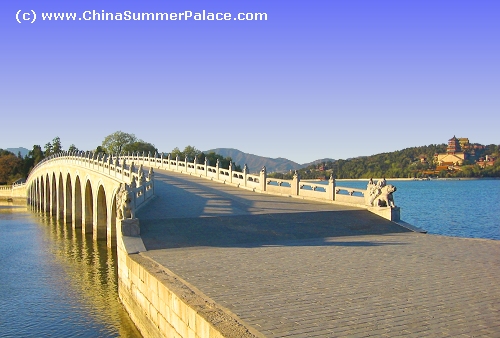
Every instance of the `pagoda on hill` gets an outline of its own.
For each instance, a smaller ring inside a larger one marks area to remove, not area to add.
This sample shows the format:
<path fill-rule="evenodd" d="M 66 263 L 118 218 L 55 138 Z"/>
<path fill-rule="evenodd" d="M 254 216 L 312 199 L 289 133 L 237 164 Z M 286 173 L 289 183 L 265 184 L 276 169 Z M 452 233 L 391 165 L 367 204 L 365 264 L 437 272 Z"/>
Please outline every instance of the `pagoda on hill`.
<path fill-rule="evenodd" d="M 459 153 L 462 151 L 459 139 L 454 136 L 449 140 L 448 139 L 448 144 L 446 153 L 448 154 L 452 154 Z"/>
<path fill-rule="evenodd" d="M 468 144 L 468 139 L 460 139 L 455 136 L 448 140 L 448 144 L 447 148 L 446 153 L 437 154 L 435 160 L 439 166 L 448 166 L 450 167 L 463 164 L 463 162 L 469 158 L 469 153 L 462 150 L 461 143 L 463 144 L 465 140 L 467 140 L 467 146 Z"/>

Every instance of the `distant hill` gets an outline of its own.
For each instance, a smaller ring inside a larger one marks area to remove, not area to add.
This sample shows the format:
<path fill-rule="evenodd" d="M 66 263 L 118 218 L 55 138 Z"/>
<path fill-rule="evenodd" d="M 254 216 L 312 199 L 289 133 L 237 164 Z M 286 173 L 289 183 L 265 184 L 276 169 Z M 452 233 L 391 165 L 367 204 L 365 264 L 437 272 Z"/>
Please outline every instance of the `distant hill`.
<path fill-rule="evenodd" d="M 18 152 L 20 152 L 22 157 L 26 157 L 24 156 L 28 155 L 29 151 L 28 149 L 21 147 L 17 148 L 6 148 L 5 150 L 9 151 L 15 154 L 16 155 L 18 155 Z"/>
<path fill-rule="evenodd" d="M 354 179 L 375 177 L 400 178 L 425 177 L 429 176 L 450 177 L 500 177 L 500 160 L 492 164 L 480 166 L 474 159 L 469 159 L 460 166 L 452 165 L 438 166 L 434 159 L 435 154 L 444 153 L 447 149 L 447 144 L 431 144 L 431 145 L 407 148 L 397 151 L 347 159 L 342 159 L 330 162 L 325 160 L 317 161 L 312 165 L 299 169 L 299 176 L 305 179 L 313 179 L 329 177 L 331 175 L 340 179 Z M 500 159 L 500 145 L 491 144 L 486 146 L 477 144 L 474 155 L 478 158 L 488 156 L 494 159 Z M 324 166 L 318 167 L 318 162 L 325 162 Z M 291 175 L 285 174 L 284 178 L 290 179 Z"/>
<path fill-rule="evenodd" d="M 236 165 L 240 165 L 242 167 L 246 164 L 250 173 L 258 173 L 265 165 L 268 172 L 288 172 L 291 170 L 297 170 L 305 166 L 284 158 L 271 158 L 250 154 L 231 148 L 217 148 L 205 151 L 204 153 L 214 152 L 224 157 L 231 157 Z"/>
<path fill-rule="evenodd" d="M 301 168 L 304 168 L 312 165 L 316 165 L 321 163 L 334 162 L 335 162 L 335 159 L 327 158 L 323 158 L 325 159 L 319 159 L 312 162 L 306 163 L 301 165 Z"/>

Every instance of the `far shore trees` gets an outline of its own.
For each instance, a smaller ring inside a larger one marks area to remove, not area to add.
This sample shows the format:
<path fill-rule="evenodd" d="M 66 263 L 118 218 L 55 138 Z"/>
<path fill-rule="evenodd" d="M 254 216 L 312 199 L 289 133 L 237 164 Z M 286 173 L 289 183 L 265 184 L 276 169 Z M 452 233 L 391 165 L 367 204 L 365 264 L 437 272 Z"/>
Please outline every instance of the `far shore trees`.
<path fill-rule="evenodd" d="M 198 163 L 205 163 L 205 157 L 208 161 L 210 166 L 215 166 L 218 159 L 220 168 L 229 168 L 229 163 L 232 162 L 232 158 L 228 156 L 227 158 L 213 152 L 206 154 L 204 153 L 193 146 L 187 145 L 182 152 L 181 150 L 177 147 L 172 150 L 170 154 L 172 160 L 177 158 L 181 161 L 185 161 L 186 157 L 189 162 L 193 161 L 196 156 Z M 242 172 L 241 166 L 233 164 L 234 170 Z"/>

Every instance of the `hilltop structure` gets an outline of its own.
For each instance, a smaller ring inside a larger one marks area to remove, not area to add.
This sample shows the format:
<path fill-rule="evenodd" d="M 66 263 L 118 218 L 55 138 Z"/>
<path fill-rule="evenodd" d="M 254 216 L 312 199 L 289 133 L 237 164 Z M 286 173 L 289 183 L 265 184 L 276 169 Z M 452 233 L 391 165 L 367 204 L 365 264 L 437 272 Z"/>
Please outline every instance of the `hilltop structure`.
<path fill-rule="evenodd" d="M 435 155 L 438 166 L 458 165 L 462 165 L 464 161 L 469 159 L 471 157 L 469 152 L 463 151 L 462 147 L 467 148 L 469 144 L 469 140 L 467 138 L 463 138 L 459 139 L 454 136 L 448 140 L 448 144 L 447 148 L 446 153 L 437 154 Z"/>
<path fill-rule="evenodd" d="M 438 166 L 446 166 L 444 165 L 458 166 L 462 165 L 466 161 L 474 162 L 478 161 L 477 152 L 481 153 L 485 148 L 485 146 L 480 144 L 471 144 L 468 138 L 457 138 L 454 135 L 448 142 L 446 153 L 435 154 L 435 161 Z"/>

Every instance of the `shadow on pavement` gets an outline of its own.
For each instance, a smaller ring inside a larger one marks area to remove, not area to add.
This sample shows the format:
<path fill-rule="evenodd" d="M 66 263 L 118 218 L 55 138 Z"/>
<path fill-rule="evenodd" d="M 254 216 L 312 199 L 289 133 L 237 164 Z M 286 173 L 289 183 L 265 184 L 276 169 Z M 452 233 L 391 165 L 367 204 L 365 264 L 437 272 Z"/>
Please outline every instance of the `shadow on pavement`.
<path fill-rule="evenodd" d="M 343 242 L 332 242 L 327 239 L 333 237 L 386 234 L 410 231 L 363 209 L 257 193 L 182 174 L 162 171 L 155 173 L 155 199 L 138 212 L 141 225 L 141 235 L 147 250 L 193 247 L 240 247 L 270 245 L 289 245 L 314 239 L 309 245 L 338 245 Z M 362 242 L 343 243 L 342 245 L 358 246 L 379 245 L 381 243 Z"/>
<path fill-rule="evenodd" d="M 210 246 L 215 247 L 239 247 L 271 245 L 297 245 L 292 242 L 299 241 L 303 243 L 299 245 L 335 245 L 356 246 L 379 245 L 381 243 L 359 242 L 330 242 L 327 238 L 336 237 L 367 235 L 376 235 L 408 232 L 410 231 L 395 224 L 363 210 L 355 211 L 313 212 L 251 215 L 219 217 L 177 218 L 141 221 L 141 235 L 147 250 L 165 249 L 169 248 L 202 247 Z M 320 241 L 313 241 L 309 244 L 303 240 L 320 239 Z"/>

